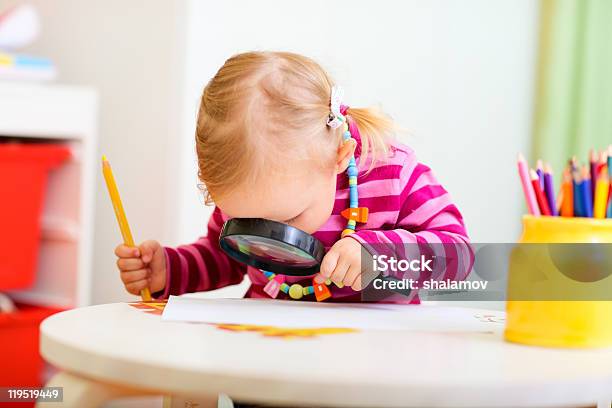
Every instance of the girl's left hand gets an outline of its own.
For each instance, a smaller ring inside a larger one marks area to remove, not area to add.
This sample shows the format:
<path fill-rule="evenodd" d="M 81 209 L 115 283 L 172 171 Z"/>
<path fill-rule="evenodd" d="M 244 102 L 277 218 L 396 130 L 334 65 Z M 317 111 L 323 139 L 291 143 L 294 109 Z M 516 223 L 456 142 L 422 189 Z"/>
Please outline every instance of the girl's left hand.
<path fill-rule="evenodd" d="M 352 288 L 354 290 L 359 292 L 362 288 L 362 279 L 361 266 L 362 246 L 358 241 L 349 237 L 345 237 L 336 242 L 330 249 L 324 257 L 322 261 L 319 273 L 315 279 L 318 282 L 322 282 L 328 279 L 336 283 L 341 283 Z"/>

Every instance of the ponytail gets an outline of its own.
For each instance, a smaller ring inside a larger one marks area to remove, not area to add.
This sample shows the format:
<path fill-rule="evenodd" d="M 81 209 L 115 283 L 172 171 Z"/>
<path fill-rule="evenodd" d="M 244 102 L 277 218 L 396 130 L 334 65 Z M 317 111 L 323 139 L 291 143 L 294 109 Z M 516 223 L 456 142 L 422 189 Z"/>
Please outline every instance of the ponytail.
<path fill-rule="evenodd" d="M 396 126 L 392 119 L 378 108 L 373 107 L 363 108 L 355 108 L 349 107 L 345 110 L 349 120 L 349 126 L 352 121 L 357 126 L 361 139 L 361 146 L 360 165 L 365 165 L 369 158 L 370 163 L 368 171 L 371 171 L 377 161 L 383 160 L 387 157 L 388 151 L 388 140 L 396 130 Z"/>

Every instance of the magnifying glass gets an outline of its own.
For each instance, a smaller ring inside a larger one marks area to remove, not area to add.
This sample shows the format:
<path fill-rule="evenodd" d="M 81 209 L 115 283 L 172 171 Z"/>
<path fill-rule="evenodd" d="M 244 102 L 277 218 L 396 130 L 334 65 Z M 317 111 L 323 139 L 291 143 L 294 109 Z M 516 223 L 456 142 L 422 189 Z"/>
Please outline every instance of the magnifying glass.
<path fill-rule="evenodd" d="M 257 218 L 234 218 L 225 222 L 220 235 L 220 246 L 224 252 L 237 261 L 244 263 L 262 270 L 284 275 L 299 276 L 306 276 L 314 274 L 319 271 L 320 264 L 325 254 L 324 245 L 313 236 L 299 229 L 286 224 L 270 220 Z"/>

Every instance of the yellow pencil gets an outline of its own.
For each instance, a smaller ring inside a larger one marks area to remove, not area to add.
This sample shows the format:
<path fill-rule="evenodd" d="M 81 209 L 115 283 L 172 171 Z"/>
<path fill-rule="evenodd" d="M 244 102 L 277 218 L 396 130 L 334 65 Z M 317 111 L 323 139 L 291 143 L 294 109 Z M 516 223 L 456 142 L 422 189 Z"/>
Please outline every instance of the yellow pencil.
<path fill-rule="evenodd" d="M 113 207 L 125 245 L 129 247 L 133 247 L 135 246 L 134 242 L 121 200 L 114 176 L 110 164 L 106 158 L 106 156 L 102 156 L 102 160 L 103 174 L 108 190 Z M 140 293 L 142 300 L 148 302 L 152 300 L 149 288 L 144 288 Z"/>
<path fill-rule="evenodd" d="M 604 166 L 597 179 L 595 194 L 594 209 L 594 217 L 602 219 L 606 217 L 607 204 L 609 191 L 610 181 L 608 176 L 608 172 L 606 166 Z"/>

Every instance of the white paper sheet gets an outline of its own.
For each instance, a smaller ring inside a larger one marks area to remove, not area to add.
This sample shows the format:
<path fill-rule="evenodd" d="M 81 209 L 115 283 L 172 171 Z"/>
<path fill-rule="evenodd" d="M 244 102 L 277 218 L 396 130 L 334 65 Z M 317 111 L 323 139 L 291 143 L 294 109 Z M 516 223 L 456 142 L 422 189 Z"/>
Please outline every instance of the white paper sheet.
<path fill-rule="evenodd" d="M 366 330 L 398 330 L 442 332 L 453 331 L 489 331 L 502 328 L 503 312 L 490 312 L 494 319 L 483 318 L 483 314 L 473 309 L 437 306 L 378 304 L 341 304 L 255 299 L 202 299 L 171 296 L 161 318 L 165 321 L 190 322 L 200 322 L 222 324 L 241 324 L 271 326 L 290 328 L 321 328 L 325 327 L 361 329 Z"/>

